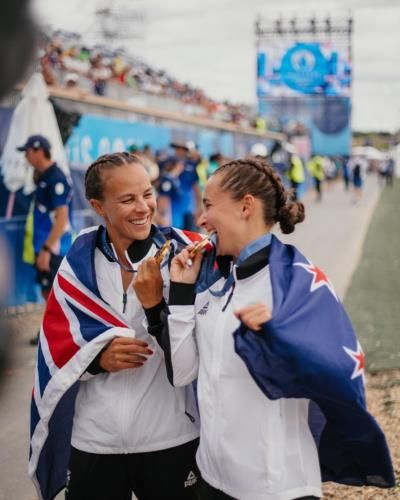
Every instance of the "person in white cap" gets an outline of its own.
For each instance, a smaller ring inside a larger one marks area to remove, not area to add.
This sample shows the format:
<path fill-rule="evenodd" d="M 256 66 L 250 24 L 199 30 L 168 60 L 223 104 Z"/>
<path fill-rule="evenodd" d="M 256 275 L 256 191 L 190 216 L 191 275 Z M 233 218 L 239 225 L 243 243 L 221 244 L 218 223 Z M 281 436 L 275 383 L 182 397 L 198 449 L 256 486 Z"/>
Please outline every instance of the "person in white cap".
<path fill-rule="evenodd" d="M 65 87 L 69 89 L 73 89 L 78 88 L 79 82 L 79 77 L 77 73 L 71 72 L 69 73 L 67 73 L 64 79 Z"/>
<path fill-rule="evenodd" d="M 259 156 L 265 159 L 268 155 L 268 150 L 265 144 L 261 143 L 256 143 L 252 145 L 250 152 L 251 156 Z"/>

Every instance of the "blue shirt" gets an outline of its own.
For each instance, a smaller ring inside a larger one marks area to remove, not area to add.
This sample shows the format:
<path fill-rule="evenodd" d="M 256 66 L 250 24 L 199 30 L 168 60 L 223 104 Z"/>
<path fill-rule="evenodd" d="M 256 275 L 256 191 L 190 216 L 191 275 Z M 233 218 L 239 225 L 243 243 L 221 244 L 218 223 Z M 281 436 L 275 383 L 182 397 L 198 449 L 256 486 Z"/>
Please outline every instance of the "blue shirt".
<path fill-rule="evenodd" d="M 182 190 L 180 178 L 171 176 L 169 173 L 166 173 L 160 178 L 159 193 L 162 196 L 168 197 L 170 201 L 170 207 L 171 213 L 170 215 L 171 225 L 175 227 L 182 228 L 183 226 L 183 217 L 184 213 L 182 210 L 182 205 L 181 201 L 182 197 Z"/>
<path fill-rule="evenodd" d="M 54 163 L 37 179 L 37 185 L 34 200 L 33 225 L 33 242 L 35 253 L 39 253 L 42 246 L 46 241 L 52 228 L 54 221 L 54 212 L 56 208 L 67 205 L 69 209 L 69 220 L 64 233 L 60 239 L 59 246 L 54 253 L 61 255 L 66 254 L 72 242 L 71 213 L 72 189 L 70 184 L 62 170 Z"/>
<path fill-rule="evenodd" d="M 196 169 L 197 165 L 194 161 L 186 160 L 184 169 L 179 178 L 181 183 L 182 191 L 182 196 L 180 200 L 182 213 L 194 213 L 195 209 L 195 202 L 193 190 L 194 185 L 199 182 L 198 174 Z"/>

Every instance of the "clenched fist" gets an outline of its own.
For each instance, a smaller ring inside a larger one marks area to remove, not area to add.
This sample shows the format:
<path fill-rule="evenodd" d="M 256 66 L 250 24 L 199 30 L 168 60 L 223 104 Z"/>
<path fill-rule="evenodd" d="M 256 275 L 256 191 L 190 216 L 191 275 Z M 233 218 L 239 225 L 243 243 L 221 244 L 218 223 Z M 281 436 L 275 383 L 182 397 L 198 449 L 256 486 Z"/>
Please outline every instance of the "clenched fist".
<path fill-rule="evenodd" d="M 269 308 L 265 304 L 261 303 L 254 303 L 256 304 L 251 304 L 240 309 L 235 311 L 235 316 L 241 321 L 250 329 L 254 331 L 259 331 L 264 323 L 270 320 L 272 316 Z"/>

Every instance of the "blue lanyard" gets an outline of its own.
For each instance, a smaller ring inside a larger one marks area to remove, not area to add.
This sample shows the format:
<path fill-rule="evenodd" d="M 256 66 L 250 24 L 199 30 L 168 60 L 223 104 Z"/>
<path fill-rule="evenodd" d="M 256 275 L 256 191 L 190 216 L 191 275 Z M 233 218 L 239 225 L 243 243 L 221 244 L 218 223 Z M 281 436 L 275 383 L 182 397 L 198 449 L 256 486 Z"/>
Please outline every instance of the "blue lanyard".
<path fill-rule="evenodd" d="M 138 269 L 134 269 L 125 265 L 116 257 L 114 252 L 111 246 L 107 240 L 107 233 L 105 229 L 104 229 L 101 234 L 101 242 L 102 250 L 111 261 L 118 264 L 123 270 L 132 273 L 136 273 Z"/>

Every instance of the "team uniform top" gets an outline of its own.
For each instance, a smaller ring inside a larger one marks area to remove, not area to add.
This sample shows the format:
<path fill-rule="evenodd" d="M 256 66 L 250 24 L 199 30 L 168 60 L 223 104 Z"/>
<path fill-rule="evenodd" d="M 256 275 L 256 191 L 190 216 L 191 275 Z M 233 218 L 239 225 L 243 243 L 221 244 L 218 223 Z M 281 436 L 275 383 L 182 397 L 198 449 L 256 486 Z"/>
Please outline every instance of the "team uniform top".
<path fill-rule="evenodd" d="M 34 231 L 33 238 L 33 242 L 35 253 L 39 253 L 42 246 L 46 241 L 54 223 L 54 210 L 61 206 L 67 205 L 69 209 L 69 220 L 65 227 L 57 248 L 53 251 L 60 255 L 66 255 L 72 243 L 71 215 L 72 201 L 72 188 L 67 178 L 60 168 L 55 163 L 38 178 L 34 204 L 33 221 Z"/>

